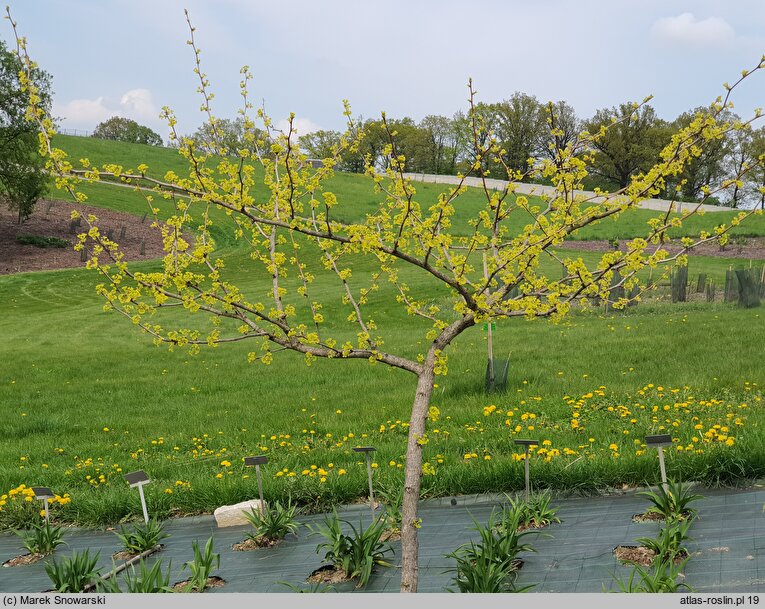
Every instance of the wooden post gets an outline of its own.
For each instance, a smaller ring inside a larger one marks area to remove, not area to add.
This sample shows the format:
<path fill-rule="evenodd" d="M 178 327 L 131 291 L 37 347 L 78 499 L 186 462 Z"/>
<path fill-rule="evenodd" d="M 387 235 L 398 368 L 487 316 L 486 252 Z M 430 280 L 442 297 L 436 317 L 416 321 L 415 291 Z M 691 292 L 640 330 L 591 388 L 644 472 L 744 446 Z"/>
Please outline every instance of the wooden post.
<path fill-rule="evenodd" d="M 493 356 L 493 346 L 492 325 L 491 318 L 487 322 L 487 342 L 488 356 L 489 378 L 489 384 L 493 387 L 495 376 Z M 483 267 L 485 280 L 488 282 L 488 277 L 489 279 L 486 251 L 483 254 Z M 488 291 L 488 285 L 487 287 L 487 293 Z"/>

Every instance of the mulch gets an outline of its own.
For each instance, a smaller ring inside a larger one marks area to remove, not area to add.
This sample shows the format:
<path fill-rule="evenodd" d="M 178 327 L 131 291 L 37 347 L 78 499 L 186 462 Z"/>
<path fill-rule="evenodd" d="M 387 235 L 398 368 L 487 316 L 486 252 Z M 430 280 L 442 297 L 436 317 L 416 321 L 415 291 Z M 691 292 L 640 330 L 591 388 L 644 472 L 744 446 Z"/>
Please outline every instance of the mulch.
<path fill-rule="evenodd" d="M 619 546 L 614 549 L 614 555 L 620 562 L 625 563 L 637 564 L 646 567 L 651 565 L 656 555 L 654 551 L 642 546 Z M 673 561 L 677 565 L 689 556 L 685 551 L 680 551 L 674 556 Z"/>
<path fill-rule="evenodd" d="M 81 215 L 93 214 L 97 217 L 100 230 L 106 235 L 111 228 L 113 233 L 112 240 L 118 243 L 127 260 L 155 259 L 163 255 L 162 239 L 158 230 L 149 228 L 152 221 L 150 215 L 142 223 L 142 217 L 122 212 L 64 201 L 54 201 L 42 200 L 37 203 L 34 213 L 23 224 L 18 224 L 18 216 L 4 206 L 0 206 L 0 275 L 24 272 L 84 267 L 80 252 L 74 251 L 72 246 L 76 243 L 78 233 L 85 231 L 85 223 L 72 231 L 70 214 L 73 209 L 77 209 Z M 43 237 L 54 237 L 68 241 L 71 245 L 64 248 L 48 247 L 44 248 L 17 243 L 17 236 L 28 235 Z M 124 226 L 124 237 L 119 237 Z"/>
<path fill-rule="evenodd" d="M 231 546 L 234 551 L 251 551 L 263 548 L 269 548 L 279 543 L 280 540 L 263 537 L 259 537 L 257 538 L 249 538 L 241 542 L 236 543 Z"/>
<path fill-rule="evenodd" d="M 210 588 L 216 588 L 221 587 L 225 585 L 225 580 L 219 577 L 215 576 L 210 576 L 207 580 L 205 589 Z M 188 584 L 190 580 L 186 580 L 174 584 L 172 588 L 176 592 L 183 592 Z M 191 592 L 201 592 L 195 589 Z"/>
<path fill-rule="evenodd" d="M 4 567 L 10 567 L 23 566 L 33 564 L 43 559 L 47 555 L 40 553 L 28 553 L 17 556 L 6 561 L 1 565 Z"/>

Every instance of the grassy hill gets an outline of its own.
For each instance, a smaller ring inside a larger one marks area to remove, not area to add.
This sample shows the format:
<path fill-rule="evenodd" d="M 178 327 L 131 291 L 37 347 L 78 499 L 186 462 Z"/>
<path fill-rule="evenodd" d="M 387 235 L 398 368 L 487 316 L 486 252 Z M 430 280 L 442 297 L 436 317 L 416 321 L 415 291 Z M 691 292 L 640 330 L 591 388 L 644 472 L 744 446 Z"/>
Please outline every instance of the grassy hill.
<path fill-rule="evenodd" d="M 148 175 L 161 178 L 170 169 L 180 175 L 188 175 L 188 164 L 174 149 L 131 144 L 92 138 L 58 135 L 53 143 L 66 151 L 73 162 L 83 158 L 98 166 L 108 163 L 117 163 L 126 168 L 134 168 L 141 164 L 149 165 Z M 380 195 L 374 193 L 370 179 L 359 174 L 338 173 L 327 184 L 327 188 L 337 195 L 339 202 L 337 209 L 338 219 L 352 221 L 362 219 L 366 214 L 375 210 L 381 199 Z M 624 213 L 616 219 L 609 219 L 587 227 L 572 235 L 573 239 L 624 239 L 644 236 L 647 232 L 649 219 L 664 216 L 661 212 L 639 209 Z M 121 193 L 115 193 L 114 189 L 100 184 L 83 188 L 95 205 L 142 213 L 147 209 L 143 197 L 126 189 Z M 485 206 L 484 194 L 477 188 L 470 188 L 459 200 L 453 230 L 458 234 L 469 234 L 468 219 L 475 217 L 477 211 Z M 719 224 L 728 224 L 737 212 L 729 211 L 694 217 L 686 221 L 683 227 L 669 232 L 673 237 L 699 234 L 701 230 L 710 231 Z M 445 185 L 414 183 L 418 200 L 425 208 L 447 189 Z M 765 236 L 765 216 L 751 217 L 744 225 L 735 228 L 730 234 L 741 236 Z M 510 224 L 513 229 L 529 222 L 529 218 L 512 217 Z M 268 193 L 262 185 L 254 191 L 256 196 L 265 197 Z"/>

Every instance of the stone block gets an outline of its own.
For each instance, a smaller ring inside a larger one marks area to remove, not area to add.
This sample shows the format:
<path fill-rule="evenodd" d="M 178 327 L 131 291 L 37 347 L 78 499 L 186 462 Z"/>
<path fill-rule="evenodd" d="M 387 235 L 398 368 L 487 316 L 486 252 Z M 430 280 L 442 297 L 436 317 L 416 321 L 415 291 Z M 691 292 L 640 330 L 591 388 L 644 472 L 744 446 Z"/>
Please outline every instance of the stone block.
<path fill-rule="evenodd" d="M 250 523 L 245 516 L 245 512 L 249 513 L 252 509 L 263 512 L 265 505 L 259 500 L 248 500 L 237 504 L 219 507 L 213 512 L 218 528 L 226 527 L 246 525 Z"/>

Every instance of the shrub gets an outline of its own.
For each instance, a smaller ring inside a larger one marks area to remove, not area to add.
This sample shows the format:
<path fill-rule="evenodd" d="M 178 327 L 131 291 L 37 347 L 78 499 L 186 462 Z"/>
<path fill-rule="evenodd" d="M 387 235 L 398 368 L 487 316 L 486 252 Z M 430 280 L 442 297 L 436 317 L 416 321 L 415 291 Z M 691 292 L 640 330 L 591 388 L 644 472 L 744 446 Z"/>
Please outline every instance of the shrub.
<path fill-rule="evenodd" d="M 122 526 L 119 532 L 114 533 L 121 541 L 124 551 L 134 554 L 138 554 L 154 548 L 159 545 L 161 541 L 170 536 L 164 530 L 164 524 L 155 519 L 151 519 L 148 523 L 135 525 L 133 530 L 127 530 Z"/>
<path fill-rule="evenodd" d="M 96 568 L 100 552 L 91 558 L 88 550 L 81 552 L 74 552 L 71 557 L 62 557 L 60 561 L 53 560 L 45 565 L 45 569 L 56 591 L 64 593 L 73 593 L 84 592 L 87 587 L 95 586 L 100 578 L 100 569 Z"/>
<path fill-rule="evenodd" d="M 290 499 L 285 506 L 278 501 L 275 502 L 273 508 L 261 511 L 253 509 L 249 512 L 244 512 L 245 516 L 256 531 L 247 535 L 248 538 L 257 541 L 265 540 L 271 542 L 282 539 L 289 534 L 295 534 L 300 526 L 294 519 L 297 512 L 297 506 L 292 504 Z"/>
<path fill-rule="evenodd" d="M 32 235 L 17 235 L 16 240 L 19 244 L 26 245 L 33 245 L 42 248 L 47 248 L 51 247 L 56 248 L 66 248 L 71 245 L 69 241 L 55 237 L 47 237 Z"/>
<path fill-rule="evenodd" d="M 368 583 L 374 565 L 391 566 L 384 558 L 385 554 L 392 551 L 390 545 L 380 540 L 385 528 L 385 523 L 382 519 L 378 519 L 372 523 L 365 529 L 360 525 L 358 529 L 348 522 L 340 520 L 334 508 L 332 516 L 326 517 L 324 525 L 319 524 L 314 527 L 308 525 L 313 534 L 318 534 L 324 537 L 327 541 L 318 545 L 316 551 L 326 550 L 324 558 L 343 571 L 348 579 L 358 578 L 357 587 L 362 587 Z M 346 523 L 352 530 L 351 535 L 345 535 L 342 531 L 341 522 Z"/>
<path fill-rule="evenodd" d="M 51 526 L 49 522 L 45 522 L 42 524 L 34 524 L 30 531 L 13 531 L 23 539 L 23 547 L 31 554 L 40 554 L 47 555 L 53 553 L 58 546 L 64 543 L 63 538 L 64 533 L 61 526 Z"/>

